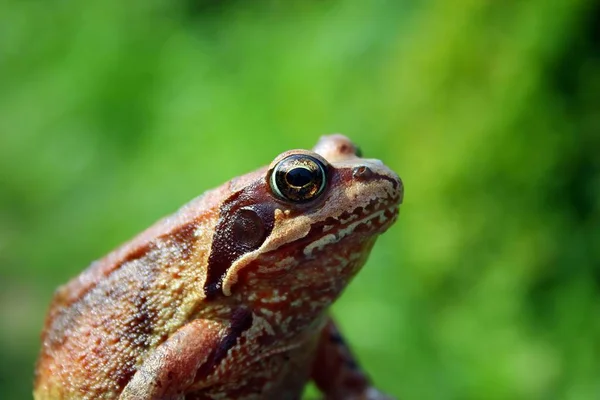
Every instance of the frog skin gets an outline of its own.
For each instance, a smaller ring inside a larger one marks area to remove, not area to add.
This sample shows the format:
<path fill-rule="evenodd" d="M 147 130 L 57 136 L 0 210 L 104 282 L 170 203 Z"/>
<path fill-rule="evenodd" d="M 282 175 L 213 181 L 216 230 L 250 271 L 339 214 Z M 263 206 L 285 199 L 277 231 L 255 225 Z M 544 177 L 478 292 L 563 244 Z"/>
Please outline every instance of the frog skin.
<path fill-rule="evenodd" d="M 42 336 L 42 347 L 36 367 L 34 399 L 243 399 L 300 399 L 306 383 L 312 380 L 326 399 L 387 399 L 359 368 L 327 311 L 365 262 L 377 237 L 395 222 L 403 195 L 402 180 L 379 160 L 360 158 L 358 148 L 343 135 L 323 136 L 312 151 L 292 150 L 279 155 L 269 166 L 236 178 L 197 198 L 92 265 L 80 275 L 58 289 L 49 308 Z"/>

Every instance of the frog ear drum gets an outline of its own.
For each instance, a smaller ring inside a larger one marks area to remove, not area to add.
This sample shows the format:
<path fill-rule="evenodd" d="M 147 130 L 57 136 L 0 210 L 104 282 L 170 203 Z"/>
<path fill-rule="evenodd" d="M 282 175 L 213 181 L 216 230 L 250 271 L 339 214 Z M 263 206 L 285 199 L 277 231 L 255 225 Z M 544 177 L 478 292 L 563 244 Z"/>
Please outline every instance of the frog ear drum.
<path fill-rule="evenodd" d="M 323 191 L 327 183 L 327 177 L 326 166 L 319 158 L 306 154 L 292 154 L 283 158 L 277 162 L 271 171 L 269 179 L 269 185 L 272 192 L 279 198 L 286 201 L 296 203 L 304 203 L 316 199 Z"/>
<path fill-rule="evenodd" d="M 215 297 L 222 289 L 223 280 L 232 264 L 242 256 L 259 248 L 270 234 L 274 225 L 274 209 L 268 205 L 248 205 L 237 209 L 233 207 L 226 207 L 221 211 L 221 215 L 216 227 L 207 266 L 207 275 L 204 287 L 206 297 L 210 299 Z M 233 201 L 238 200 L 237 195 Z"/>

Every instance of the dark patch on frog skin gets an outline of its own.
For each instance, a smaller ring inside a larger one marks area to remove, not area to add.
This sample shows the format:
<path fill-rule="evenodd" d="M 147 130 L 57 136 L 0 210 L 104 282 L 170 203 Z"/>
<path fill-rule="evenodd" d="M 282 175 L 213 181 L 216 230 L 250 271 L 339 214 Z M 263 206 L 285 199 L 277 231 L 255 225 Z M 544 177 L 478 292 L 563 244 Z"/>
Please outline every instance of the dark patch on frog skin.
<path fill-rule="evenodd" d="M 196 378 L 204 377 L 211 373 L 226 356 L 228 351 L 235 346 L 237 342 L 245 331 L 251 328 L 253 321 L 253 313 L 246 308 L 238 308 L 230 315 L 231 322 L 225 334 L 218 345 L 213 348 L 207 360 L 198 370 L 196 374 Z"/>
<path fill-rule="evenodd" d="M 142 290 L 135 296 L 132 303 L 136 310 L 126 323 L 123 338 L 127 340 L 131 343 L 132 348 L 139 349 L 142 351 L 147 349 L 149 342 L 148 340 L 153 333 L 156 322 L 158 318 L 158 310 L 149 306 L 148 297 L 146 293 L 146 288 L 142 286 Z M 127 358 L 121 365 L 121 367 L 111 373 L 111 378 L 119 388 L 124 388 L 136 372 L 136 362 L 135 358 Z"/>
<path fill-rule="evenodd" d="M 264 182 L 259 181 L 231 195 L 221 206 L 218 220 L 207 266 L 207 275 L 204 287 L 204 291 L 207 299 L 214 299 L 221 290 L 223 280 L 232 263 L 245 254 L 259 248 L 271 233 L 274 225 L 274 215 L 277 204 L 267 190 Z"/>

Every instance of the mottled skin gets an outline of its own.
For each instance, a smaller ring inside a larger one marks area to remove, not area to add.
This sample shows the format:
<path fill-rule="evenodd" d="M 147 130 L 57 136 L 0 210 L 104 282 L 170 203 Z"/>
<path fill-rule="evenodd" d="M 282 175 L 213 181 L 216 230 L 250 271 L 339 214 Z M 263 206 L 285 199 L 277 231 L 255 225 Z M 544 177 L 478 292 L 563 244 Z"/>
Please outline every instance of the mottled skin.
<path fill-rule="evenodd" d="M 43 399 L 299 399 L 307 382 L 312 378 L 327 399 L 383 399 L 388 398 L 373 388 L 365 374 L 361 372 L 327 313 L 329 308 L 366 260 L 377 236 L 395 222 L 404 191 L 399 177 L 379 161 L 357 157 L 357 149 L 344 135 L 323 136 L 312 152 L 299 150 L 282 153 L 269 167 L 244 175 L 202 195 L 97 262 L 57 291 L 49 310 L 42 337 L 43 343 L 36 370 L 34 398 Z M 324 165 L 327 179 L 321 194 L 301 203 L 276 196 L 269 178 L 280 161 L 294 154 L 311 157 Z"/>

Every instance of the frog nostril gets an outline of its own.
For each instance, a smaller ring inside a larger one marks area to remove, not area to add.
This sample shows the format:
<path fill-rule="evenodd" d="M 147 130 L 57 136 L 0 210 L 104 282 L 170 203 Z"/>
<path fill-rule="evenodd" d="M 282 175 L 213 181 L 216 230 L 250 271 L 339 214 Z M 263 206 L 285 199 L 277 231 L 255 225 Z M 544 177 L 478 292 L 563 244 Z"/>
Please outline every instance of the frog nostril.
<path fill-rule="evenodd" d="M 368 179 L 373 176 L 373 172 L 369 167 L 365 166 L 358 166 L 353 169 L 353 177 L 357 178 L 358 179 Z"/>

